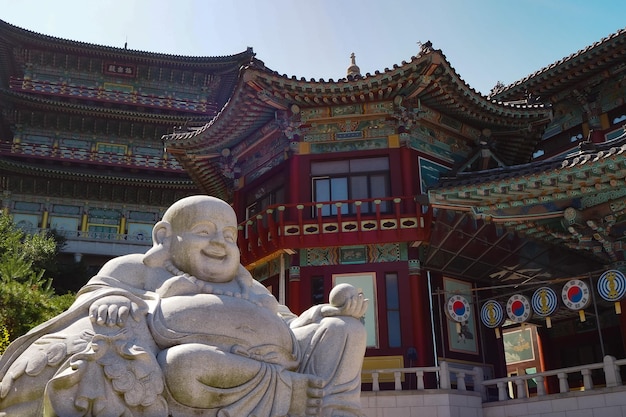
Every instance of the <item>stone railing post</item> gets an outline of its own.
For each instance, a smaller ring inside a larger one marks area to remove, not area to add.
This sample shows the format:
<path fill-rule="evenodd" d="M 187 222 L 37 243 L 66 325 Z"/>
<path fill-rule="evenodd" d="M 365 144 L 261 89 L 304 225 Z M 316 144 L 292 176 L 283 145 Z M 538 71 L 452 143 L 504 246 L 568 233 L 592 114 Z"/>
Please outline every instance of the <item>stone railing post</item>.
<path fill-rule="evenodd" d="M 516 378 L 515 381 L 517 398 L 525 398 L 527 397 L 526 390 L 526 382 L 525 380 L 521 378 Z"/>
<path fill-rule="evenodd" d="M 560 393 L 564 393 L 569 392 L 569 386 L 567 378 L 567 374 L 564 372 L 559 372 L 557 375 L 559 382 L 559 391 Z"/>
<path fill-rule="evenodd" d="M 616 359 L 615 357 L 608 355 L 603 358 L 603 368 L 604 370 L 606 387 L 613 387 L 617 386 L 621 384 L 621 378 L 619 375 L 618 369 L 615 363 Z"/>
<path fill-rule="evenodd" d="M 402 372 L 399 371 L 395 371 L 394 374 L 394 389 L 397 391 L 402 391 L 401 378 Z"/>
<path fill-rule="evenodd" d="M 482 367 L 474 367 L 473 369 L 474 373 L 473 380 L 474 387 L 474 391 L 479 392 L 481 395 L 483 401 L 487 401 L 487 392 L 486 388 L 483 384 L 484 378 L 484 372 Z"/>
<path fill-rule="evenodd" d="M 372 375 L 372 390 L 375 391 L 380 391 L 379 382 L 379 373 L 377 372 L 373 372 Z"/>
<path fill-rule="evenodd" d="M 544 382 L 545 380 L 546 379 L 542 376 L 536 376 L 535 379 L 537 387 L 537 394 L 538 396 L 542 396 L 546 395 L 546 391 Z"/>
<path fill-rule="evenodd" d="M 498 394 L 498 400 L 500 401 L 504 401 L 508 399 L 507 390 L 507 385 L 505 382 L 501 381 L 497 382 Z"/>
<path fill-rule="evenodd" d="M 440 389 L 450 389 L 451 387 L 450 375 L 449 366 L 446 361 L 441 361 L 440 364 L 439 376 L 440 382 Z"/>
<path fill-rule="evenodd" d="M 583 369 L 582 368 L 581 373 L 583 377 L 583 384 L 585 391 L 592 390 L 593 388 L 593 383 L 591 375 L 591 370 L 589 369 Z"/>
<path fill-rule="evenodd" d="M 423 390 L 425 389 L 424 384 L 424 371 L 420 370 L 418 370 L 417 372 L 416 370 L 417 385 L 417 389 L 419 390 Z"/>
<path fill-rule="evenodd" d="M 462 391 L 466 391 L 466 385 L 465 376 L 466 376 L 465 372 L 456 372 L 457 384 L 457 390 Z"/>

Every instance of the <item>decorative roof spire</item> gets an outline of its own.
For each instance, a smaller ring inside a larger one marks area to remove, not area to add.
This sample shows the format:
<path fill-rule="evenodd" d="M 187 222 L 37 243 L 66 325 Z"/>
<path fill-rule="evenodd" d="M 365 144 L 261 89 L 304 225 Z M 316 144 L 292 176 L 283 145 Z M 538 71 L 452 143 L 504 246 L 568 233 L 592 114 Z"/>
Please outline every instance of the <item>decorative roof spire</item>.
<path fill-rule="evenodd" d="M 347 69 L 347 76 L 357 77 L 361 76 L 360 72 L 360 68 L 356 65 L 355 59 L 355 55 L 353 52 L 350 57 L 351 59 L 351 64 Z"/>

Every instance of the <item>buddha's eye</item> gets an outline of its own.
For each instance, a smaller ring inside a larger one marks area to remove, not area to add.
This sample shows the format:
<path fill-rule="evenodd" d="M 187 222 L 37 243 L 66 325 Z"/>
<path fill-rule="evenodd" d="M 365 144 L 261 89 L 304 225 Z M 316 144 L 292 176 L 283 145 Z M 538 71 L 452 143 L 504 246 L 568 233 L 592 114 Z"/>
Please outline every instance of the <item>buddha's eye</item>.
<path fill-rule="evenodd" d="M 225 229 L 224 232 L 224 239 L 229 242 L 234 243 L 236 242 L 237 238 L 237 232 L 233 230 L 227 229 Z"/>
<path fill-rule="evenodd" d="M 212 224 L 199 224 L 192 228 L 192 232 L 197 235 L 205 237 L 214 234 L 216 230 L 216 227 Z"/>

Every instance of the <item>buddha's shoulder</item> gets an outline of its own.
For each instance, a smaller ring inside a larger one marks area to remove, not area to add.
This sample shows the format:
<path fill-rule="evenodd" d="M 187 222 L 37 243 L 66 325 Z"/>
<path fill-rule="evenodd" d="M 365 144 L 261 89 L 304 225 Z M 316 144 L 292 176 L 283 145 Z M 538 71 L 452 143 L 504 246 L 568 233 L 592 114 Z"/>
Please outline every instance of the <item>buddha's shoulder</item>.
<path fill-rule="evenodd" d="M 151 268 L 143 263 L 144 254 L 129 254 L 114 258 L 105 263 L 98 273 L 99 276 L 108 276 L 139 288 L 144 288 L 147 281 L 152 281 L 154 275 L 158 275 L 157 268 Z"/>
<path fill-rule="evenodd" d="M 111 272 L 119 271 L 126 272 L 135 272 L 140 269 L 146 269 L 147 267 L 143 262 L 144 254 L 129 254 L 114 258 L 106 262 L 101 269 L 100 273 L 104 275 L 110 275 Z"/>

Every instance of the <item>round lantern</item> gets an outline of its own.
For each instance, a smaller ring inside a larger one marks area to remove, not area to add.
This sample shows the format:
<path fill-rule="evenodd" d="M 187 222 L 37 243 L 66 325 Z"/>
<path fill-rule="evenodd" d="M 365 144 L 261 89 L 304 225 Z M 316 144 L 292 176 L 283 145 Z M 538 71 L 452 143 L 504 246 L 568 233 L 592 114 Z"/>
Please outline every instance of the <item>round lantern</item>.
<path fill-rule="evenodd" d="M 535 315 L 545 318 L 547 327 L 550 328 L 551 324 L 550 316 L 558 309 L 558 298 L 556 292 L 552 288 L 546 287 L 536 289 L 531 298 L 531 304 Z"/>
<path fill-rule="evenodd" d="M 567 282 L 562 290 L 561 295 L 563 303 L 568 309 L 579 312 L 580 321 L 584 322 L 586 320 L 584 310 L 590 303 L 591 299 L 589 286 L 584 282 L 578 279 L 574 279 Z"/>
<path fill-rule="evenodd" d="M 468 320 L 470 316 L 471 311 L 470 304 L 466 297 L 459 295 L 454 295 L 448 299 L 446 307 L 446 313 L 449 318 L 454 321 L 460 323 Z"/>
<path fill-rule="evenodd" d="M 495 329 L 497 339 L 500 338 L 500 334 L 499 327 L 504 320 L 504 312 L 503 308 L 501 304 L 493 300 L 489 300 L 482 305 L 480 315 L 481 321 L 486 327 Z"/>
<path fill-rule="evenodd" d="M 597 283 L 598 293 L 604 300 L 615 303 L 615 309 L 617 314 L 621 314 L 621 309 L 619 301 L 626 295 L 626 277 L 620 270 L 608 270 L 601 275 Z"/>
<path fill-rule="evenodd" d="M 516 294 L 511 296 L 507 302 L 506 307 L 507 315 L 510 320 L 514 322 L 519 323 L 527 322 L 530 318 L 532 314 L 531 306 L 529 299 L 525 296 L 520 294 Z"/>

